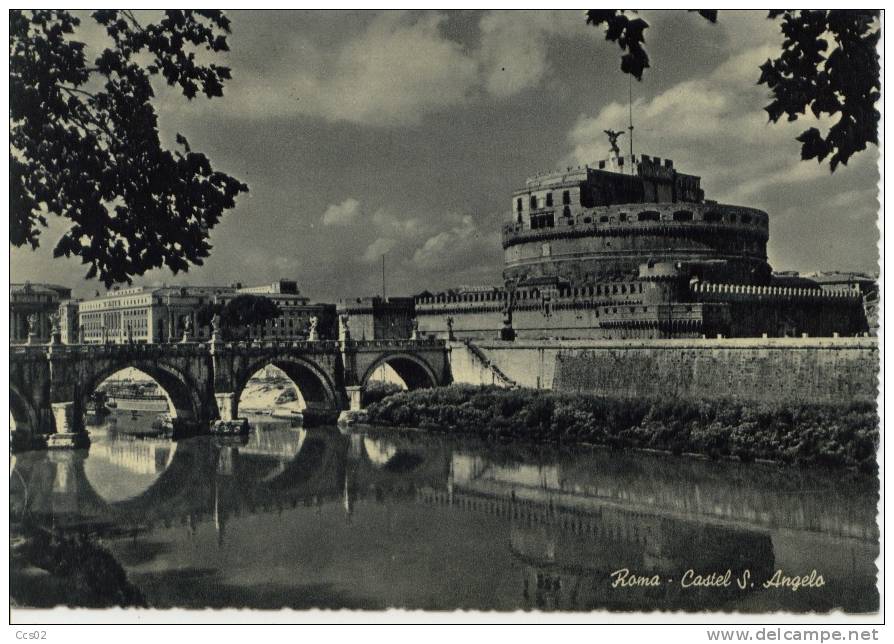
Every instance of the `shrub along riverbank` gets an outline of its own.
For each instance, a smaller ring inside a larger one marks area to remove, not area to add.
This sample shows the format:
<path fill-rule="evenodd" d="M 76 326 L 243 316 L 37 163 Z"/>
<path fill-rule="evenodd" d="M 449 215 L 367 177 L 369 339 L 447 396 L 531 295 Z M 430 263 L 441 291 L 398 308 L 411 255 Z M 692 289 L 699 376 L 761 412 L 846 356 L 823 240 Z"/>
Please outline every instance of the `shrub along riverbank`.
<path fill-rule="evenodd" d="M 455 385 L 448 387 L 397 393 L 367 407 L 369 422 L 373 424 L 420 428 L 439 432 L 472 434 L 499 441 L 520 440 L 561 444 L 584 443 L 619 448 L 645 448 L 707 455 L 712 458 L 735 457 L 747 462 L 756 458 L 799 464 L 819 464 L 875 471 L 879 424 L 875 405 L 858 401 L 842 405 L 822 404 L 768 404 L 730 401 L 711 401 L 611 399 L 588 394 L 522 389 Z"/>

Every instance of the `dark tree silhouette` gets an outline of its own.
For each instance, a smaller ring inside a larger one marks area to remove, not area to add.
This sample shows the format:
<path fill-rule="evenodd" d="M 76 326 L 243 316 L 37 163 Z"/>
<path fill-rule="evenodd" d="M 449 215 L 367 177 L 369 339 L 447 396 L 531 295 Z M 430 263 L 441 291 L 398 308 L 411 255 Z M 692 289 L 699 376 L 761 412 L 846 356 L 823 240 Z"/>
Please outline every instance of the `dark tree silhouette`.
<path fill-rule="evenodd" d="M 209 303 L 200 308 L 197 314 L 197 321 L 200 326 L 209 326 L 214 315 L 220 315 L 221 326 L 225 336 L 229 338 L 244 336 L 250 327 L 264 324 L 268 321 L 281 315 L 281 310 L 273 300 L 263 296 L 242 294 L 225 303 Z"/>
<path fill-rule="evenodd" d="M 231 76 L 228 68 L 198 61 L 228 49 L 229 20 L 219 11 L 167 11 L 157 23 L 142 25 L 131 11 L 103 10 L 90 14 L 110 38 L 110 44 L 88 64 L 84 44 L 75 39 L 80 18 L 61 10 L 10 11 L 10 242 L 16 246 L 39 247 L 41 229 L 50 214 L 70 219 L 73 224 L 55 245 L 54 256 L 78 256 L 89 267 L 87 278 L 97 277 L 108 286 L 165 265 L 175 273 L 201 263 L 212 248 L 207 237 L 226 209 L 234 208 L 236 195 L 249 189 L 244 183 L 213 169 L 206 155 L 191 150 L 185 137 L 177 133 L 177 151 L 165 149 L 160 143 L 151 80 L 159 76 L 190 100 L 201 93 L 210 98 L 223 96 L 223 82 Z"/>
<path fill-rule="evenodd" d="M 828 157 L 831 172 L 848 161 L 854 153 L 864 150 L 869 143 L 877 145 L 880 114 L 875 106 L 880 99 L 880 64 L 877 50 L 880 34 L 879 10 L 771 10 L 767 18 L 779 21 L 783 38 L 779 57 L 767 60 L 761 67 L 757 83 L 767 85 L 773 98 L 765 108 L 772 122 L 777 122 L 784 114 L 788 121 L 796 121 L 809 110 L 818 118 L 833 119 L 825 135 L 816 126 L 805 130 L 796 138 L 802 144 L 801 155 L 803 160 L 816 159 L 820 163 Z M 649 57 L 644 47 L 647 22 L 641 18 L 628 16 L 624 10 L 589 10 L 586 23 L 604 28 L 606 40 L 617 43 L 624 53 L 621 59 L 621 70 L 640 80 L 645 69 L 649 67 Z M 717 10 L 697 10 L 698 14 L 713 23 L 717 21 Z"/>

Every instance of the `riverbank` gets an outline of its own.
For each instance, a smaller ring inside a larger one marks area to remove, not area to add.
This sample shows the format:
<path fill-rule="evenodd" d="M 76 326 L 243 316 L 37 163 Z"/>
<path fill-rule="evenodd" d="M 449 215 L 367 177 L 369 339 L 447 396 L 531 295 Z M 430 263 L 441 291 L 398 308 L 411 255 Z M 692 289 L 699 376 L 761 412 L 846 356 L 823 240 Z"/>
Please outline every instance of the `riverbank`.
<path fill-rule="evenodd" d="M 677 454 L 693 453 L 715 458 L 735 457 L 743 461 L 762 459 L 802 465 L 816 464 L 873 471 L 877 468 L 876 453 L 879 440 L 879 423 L 875 405 L 864 402 L 841 404 L 756 404 L 731 401 L 619 400 L 584 394 L 527 389 L 506 389 L 484 386 L 453 385 L 449 387 L 397 393 L 367 407 L 370 424 L 420 428 L 436 432 L 470 434 L 496 441 L 520 440 L 565 445 L 584 443 L 612 447 L 662 450 Z"/>

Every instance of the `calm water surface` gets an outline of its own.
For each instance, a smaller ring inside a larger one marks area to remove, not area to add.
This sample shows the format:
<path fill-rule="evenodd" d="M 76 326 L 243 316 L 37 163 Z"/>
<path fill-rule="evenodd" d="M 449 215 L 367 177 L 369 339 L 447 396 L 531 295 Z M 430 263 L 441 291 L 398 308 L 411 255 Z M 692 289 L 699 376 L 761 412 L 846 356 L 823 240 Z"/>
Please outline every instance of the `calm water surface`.
<path fill-rule="evenodd" d="M 569 452 L 529 446 L 495 446 L 473 441 L 386 429 L 344 433 L 335 428 L 305 429 L 259 419 L 245 440 L 201 437 L 178 441 L 132 438 L 123 425 L 149 421 L 119 414 L 121 425 L 92 430 L 90 450 L 24 453 L 14 456 L 10 480 L 12 522 L 25 517 L 52 530 L 89 534 L 116 559 L 153 607 L 308 607 L 457 609 L 641 610 L 666 609 L 769 611 L 877 610 L 876 569 L 879 536 L 876 524 L 877 483 L 846 473 L 703 461 L 677 457 L 578 449 Z M 797 590 L 761 587 L 777 569 L 788 575 L 822 574 L 825 586 Z M 682 588 L 681 581 L 690 568 L 697 575 L 731 572 L 730 586 Z M 624 569 L 660 582 L 654 587 L 612 587 L 614 570 Z M 41 578 L 30 579 L 17 595 L 38 606 L 51 601 L 52 592 L 40 593 Z M 747 570 L 751 577 L 744 591 L 734 582 Z"/>

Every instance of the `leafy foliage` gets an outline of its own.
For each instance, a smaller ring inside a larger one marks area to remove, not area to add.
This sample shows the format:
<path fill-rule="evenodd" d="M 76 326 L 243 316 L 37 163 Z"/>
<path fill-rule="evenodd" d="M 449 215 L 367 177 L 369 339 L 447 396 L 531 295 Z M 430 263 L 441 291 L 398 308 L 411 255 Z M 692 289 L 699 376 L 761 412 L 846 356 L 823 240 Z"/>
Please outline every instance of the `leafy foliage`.
<path fill-rule="evenodd" d="M 564 444 L 589 443 L 618 448 L 634 447 L 703 454 L 715 458 L 735 456 L 746 462 L 760 457 L 785 463 L 818 464 L 874 470 L 879 439 L 878 417 L 873 404 L 856 402 L 849 405 L 805 404 L 751 404 L 732 401 L 647 400 L 643 399 L 620 400 L 590 395 L 548 391 L 455 385 L 449 387 L 395 393 L 366 408 L 371 424 L 419 427 L 440 431 L 475 434 L 494 441 L 515 440 Z"/>
<path fill-rule="evenodd" d="M 281 315 L 281 310 L 273 300 L 263 296 L 247 294 L 242 294 L 224 303 L 209 303 L 201 307 L 197 313 L 197 321 L 200 326 L 209 326 L 214 315 L 220 315 L 221 326 L 226 337 L 242 336 L 250 327 L 264 324 L 268 321 Z"/>
<path fill-rule="evenodd" d="M 788 10 L 770 12 L 770 18 L 781 17 L 781 30 L 784 38 L 781 56 L 767 60 L 761 67 L 760 84 L 766 84 L 773 93 L 773 99 L 766 109 L 771 121 L 776 122 L 785 114 L 788 121 L 795 121 L 809 109 L 817 117 L 838 117 L 825 136 L 815 127 L 808 128 L 796 139 L 802 143 L 801 157 L 806 160 L 816 158 L 819 163 L 829 156 L 829 167 L 833 172 L 839 163 L 845 164 L 854 153 L 864 150 L 868 143 L 878 144 L 877 132 L 880 115 L 875 105 L 880 99 L 880 64 L 876 49 L 880 35 L 877 10 Z"/>
<path fill-rule="evenodd" d="M 281 315 L 281 311 L 274 301 L 262 296 L 246 294 L 238 296 L 231 300 L 224 306 L 221 316 L 223 326 L 231 328 L 235 327 L 262 324 Z"/>
<path fill-rule="evenodd" d="M 784 114 L 788 121 L 795 121 L 809 109 L 817 119 L 838 117 L 825 135 L 816 127 L 810 127 L 798 136 L 803 160 L 817 159 L 820 163 L 828 157 L 831 172 L 848 161 L 853 154 L 863 150 L 871 143 L 877 145 L 880 114 L 874 105 L 880 100 L 880 65 L 877 50 L 880 35 L 878 10 L 770 10 L 768 19 L 779 20 L 783 38 L 780 55 L 761 64 L 758 84 L 768 85 L 773 98 L 765 108 L 772 122 L 777 122 Z M 622 51 L 621 70 L 640 80 L 645 69 L 649 67 L 649 58 L 644 46 L 648 23 L 640 17 L 631 17 L 623 10 L 588 10 L 587 23 L 597 27 L 604 27 L 606 40 L 617 43 Z M 717 21 L 717 10 L 696 10 L 700 16 L 713 23 Z"/>
<path fill-rule="evenodd" d="M 379 402 L 389 396 L 403 391 L 402 387 L 395 383 L 385 381 L 371 380 L 363 390 L 361 396 L 361 404 L 365 407 L 373 403 Z"/>
<path fill-rule="evenodd" d="M 236 195 L 249 189 L 244 183 L 213 169 L 206 155 L 191 150 L 186 138 L 177 134 L 177 151 L 166 150 L 160 143 L 151 79 L 159 76 L 190 100 L 200 92 L 210 98 L 223 96 L 223 82 L 231 77 L 228 67 L 200 63 L 198 58 L 226 51 L 230 22 L 219 10 L 167 11 L 158 23 L 142 25 L 130 11 L 100 10 L 91 15 L 112 41 L 88 64 L 85 43 L 73 39 L 81 19 L 63 10 L 10 11 L 10 166 L 11 196 L 10 239 L 15 246 L 39 247 L 40 226 L 46 226 L 49 213 L 70 219 L 73 224 L 54 247 L 54 256 L 78 256 L 89 267 L 87 278 L 99 277 L 106 285 L 128 281 L 150 269 L 166 266 L 175 273 L 201 263 L 211 249 L 207 237 L 226 209 L 234 208 Z"/>

